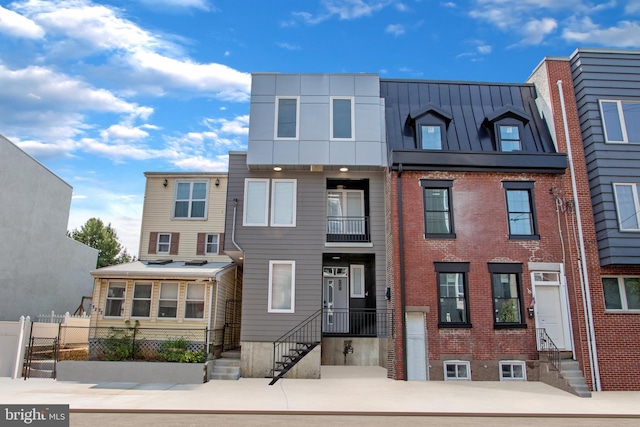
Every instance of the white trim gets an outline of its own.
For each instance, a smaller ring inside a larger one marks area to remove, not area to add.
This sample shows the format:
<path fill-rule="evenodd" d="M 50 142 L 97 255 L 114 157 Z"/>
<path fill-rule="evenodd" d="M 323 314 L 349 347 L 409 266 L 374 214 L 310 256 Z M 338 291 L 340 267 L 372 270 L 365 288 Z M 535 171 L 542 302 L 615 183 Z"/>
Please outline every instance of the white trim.
<path fill-rule="evenodd" d="M 130 318 L 143 319 L 151 319 L 151 312 L 153 300 L 153 292 L 154 286 L 152 281 L 141 281 L 137 282 L 134 282 L 130 311 Z M 147 316 L 135 316 L 133 313 L 134 307 L 134 303 L 137 301 L 149 301 L 149 310 Z M 135 297 L 135 290 L 138 285 L 149 285 L 151 290 L 150 296 L 147 298 Z"/>
<path fill-rule="evenodd" d="M 216 255 L 220 253 L 220 235 L 217 233 L 206 233 L 205 236 L 205 246 L 204 251 L 205 255 L 207 254 L 211 254 Z M 214 252 L 209 252 L 208 249 L 208 245 L 210 244 L 214 244 L 208 242 L 209 238 L 209 236 L 216 236 L 216 244 L 215 242 L 216 247 L 216 251 Z"/>
<path fill-rule="evenodd" d="M 638 277 L 628 276 L 612 276 L 609 275 L 605 276 L 601 276 L 601 283 L 603 279 L 617 279 L 618 287 L 620 298 L 620 303 L 622 308 L 618 309 L 612 309 L 606 307 L 606 297 L 605 300 L 605 313 L 621 313 L 636 314 L 640 313 L 640 309 L 628 308 L 627 294 L 626 289 L 626 284 L 624 283 L 624 279 L 639 279 Z M 604 296 L 604 284 L 602 284 L 603 292 L 603 298 Z"/>
<path fill-rule="evenodd" d="M 184 307 L 183 318 L 186 321 L 202 321 L 206 320 L 205 315 L 206 303 L 207 291 L 207 287 L 205 283 L 191 282 L 186 284 L 184 296 L 184 302 L 183 309 Z M 187 317 L 187 303 L 192 302 L 202 302 L 203 308 L 202 317 Z M 202 299 L 189 299 L 188 294 L 188 290 L 191 285 L 202 285 L 204 290 Z"/>
<path fill-rule="evenodd" d="M 330 96 L 330 141 L 355 141 L 355 98 L 350 96 Z M 333 130 L 334 117 L 333 108 L 334 100 L 351 100 L 351 106 L 350 110 L 351 116 L 351 136 L 348 138 L 335 138 Z"/>
<path fill-rule="evenodd" d="M 172 219 L 177 220 L 196 220 L 198 221 L 207 220 L 208 216 L 208 204 L 210 183 L 210 179 L 201 179 L 199 180 L 174 180 L 174 193 L 172 209 Z M 192 203 L 195 201 L 201 201 L 204 200 L 204 211 L 202 217 L 192 217 Z M 193 190 L 194 184 L 205 184 L 205 195 L 204 199 L 193 199 Z M 180 217 L 176 216 L 176 205 L 177 201 L 188 202 L 187 217 Z M 177 199 L 179 184 L 186 184 L 186 183 L 190 184 L 189 189 L 189 199 Z"/>
<path fill-rule="evenodd" d="M 353 265 L 353 263 L 350 267 L 350 298 L 365 298 L 365 272 L 364 265 Z M 357 293 L 355 291 L 355 287 L 354 278 L 356 277 L 354 271 L 356 270 L 360 270 L 360 274 L 361 282 L 360 284 L 361 288 L 361 292 Z"/>
<path fill-rule="evenodd" d="M 180 303 L 179 305 L 180 287 L 179 282 L 167 281 L 169 282 L 160 282 L 158 297 L 158 302 L 156 315 L 156 319 L 164 321 L 167 320 L 177 320 L 178 318 Z M 160 316 L 160 311 L 161 307 L 160 305 L 161 301 L 171 301 L 176 303 L 176 308 L 175 316 Z M 176 285 L 176 298 L 174 299 L 162 298 L 162 289 L 164 284 L 169 285 Z"/>
<path fill-rule="evenodd" d="M 126 305 L 126 300 L 128 284 L 127 281 L 109 281 L 105 289 L 105 296 L 104 313 L 103 318 L 107 318 L 117 319 L 124 318 L 125 307 Z M 107 306 L 110 299 L 113 300 L 122 300 L 122 305 L 120 310 L 121 314 L 117 316 L 107 315 Z M 110 287 L 112 284 L 117 285 L 124 285 L 124 290 L 122 298 L 110 298 L 108 297 Z"/>
<path fill-rule="evenodd" d="M 271 260 L 269 262 L 269 272 L 268 295 L 268 313 L 295 313 L 295 261 Z M 276 265 L 291 265 L 291 278 L 290 276 L 291 287 L 289 308 L 284 309 L 272 308 L 273 301 L 272 297 L 273 291 L 273 267 Z"/>
<path fill-rule="evenodd" d="M 526 365 L 524 361 L 518 360 L 500 360 L 499 363 L 499 373 L 500 381 L 526 381 L 527 376 L 526 375 Z M 522 377 L 513 377 L 513 366 L 517 366 L 515 365 L 522 367 Z M 503 365 L 511 365 L 511 377 L 503 377 Z"/>
<path fill-rule="evenodd" d="M 159 254 L 170 254 L 171 250 L 171 247 L 172 233 L 158 233 L 157 236 L 156 249 L 156 253 Z M 169 236 L 169 241 L 167 242 L 162 242 L 161 244 L 160 240 L 161 236 Z M 160 248 L 160 244 L 165 245 L 167 245 L 167 250 L 165 251 L 161 251 Z"/>
<path fill-rule="evenodd" d="M 471 374 L 470 363 L 469 361 L 455 360 L 447 360 L 443 362 L 443 372 L 445 381 L 471 381 Z M 456 377 L 454 378 L 447 377 L 447 366 L 449 365 L 462 366 L 466 366 L 467 377 L 462 377 L 458 376 L 458 368 L 456 368 Z"/>
<path fill-rule="evenodd" d="M 613 185 L 614 201 L 616 210 L 618 226 L 619 231 L 624 232 L 640 232 L 640 198 L 639 200 L 640 185 L 633 183 L 612 183 Z M 623 228 L 622 225 L 623 221 L 631 218 L 622 218 L 619 207 L 617 187 L 622 187 L 624 186 L 628 186 L 632 188 L 632 195 L 633 201 L 636 217 L 636 222 L 637 228 Z"/>
<path fill-rule="evenodd" d="M 573 351 L 573 335 L 571 329 L 572 325 L 569 313 L 568 292 L 566 280 L 561 264 L 556 264 L 560 269 L 559 271 L 554 268 L 552 271 L 546 271 L 534 270 L 530 271 L 531 286 L 534 302 L 534 320 L 536 328 L 544 328 L 540 323 L 540 317 L 538 313 L 538 302 L 536 296 L 536 287 L 556 287 L 558 292 L 564 340 L 564 347 L 560 347 L 559 343 L 555 343 L 560 350 Z M 557 275 L 557 280 L 541 281 L 536 281 L 535 276 L 538 273 L 551 273 Z"/>
<path fill-rule="evenodd" d="M 297 187 L 297 179 L 273 179 L 271 185 L 271 210 L 270 208 L 271 220 L 270 225 L 273 227 L 296 227 Z M 290 207 L 292 215 L 291 219 L 291 223 L 283 223 L 285 224 L 276 223 L 276 208 L 278 207 L 275 199 L 276 197 L 276 185 L 280 183 L 292 183 L 293 185 L 291 197 L 291 205 Z"/>
<path fill-rule="evenodd" d="M 300 96 L 276 96 L 275 103 L 275 111 L 274 134 L 274 140 L 299 140 L 300 109 Z M 279 137 L 278 134 L 279 105 L 279 101 L 282 99 L 296 99 L 296 118 L 295 133 L 295 137 Z"/>
<path fill-rule="evenodd" d="M 599 109 L 603 130 L 604 142 L 610 144 L 621 144 L 636 143 L 640 141 L 629 142 L 629 140 L 624 112 L 622 106 L 623 103 L 635 103 L 640 104 L 640 101 L 628 100 L 602 99 L 598 100 L 599 105 Z M 609 103 L 615 103 L 617 108 L 618 116 L 618 122 L 620 126 L 622 134 L 622 140 L 617 140 L 609 141 L 608 138 L 607 126 L 602 106 L 602 102 Z"/>
<path fill-rule="evenodd" d="M 255 178 L 245 178 L 244 193 L 243 218 L 243 226 L 268 226 L 269 198 L 269 179 Z M 261 182 L 265 184 L 264 194 L 263 198 L 264 216 L 263 220 L 259 222 L 251 223 L 247 221 L 248 205 L 248 188 L 251 182 Z"/>

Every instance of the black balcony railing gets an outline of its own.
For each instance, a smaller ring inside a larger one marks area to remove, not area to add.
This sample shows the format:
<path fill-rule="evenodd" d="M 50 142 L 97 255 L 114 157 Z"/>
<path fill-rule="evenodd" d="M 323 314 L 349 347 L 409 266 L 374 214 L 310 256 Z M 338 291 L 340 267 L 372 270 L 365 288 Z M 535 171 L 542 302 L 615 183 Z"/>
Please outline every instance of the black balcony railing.
<path fill-rule="evenodd" d="M 369 221 L 369 217 L 353 217 L 329 216 L 327 219 L 327 242 L 370 242 Z"/>
<path fill-rule="evenodd" d="M 393 310 L 385 309 L 333 309 L 325 308 L 323 311 L 323 335 L 340 335 L 354 337 L 387 337 L 392 333 L 393 327 Z"/>

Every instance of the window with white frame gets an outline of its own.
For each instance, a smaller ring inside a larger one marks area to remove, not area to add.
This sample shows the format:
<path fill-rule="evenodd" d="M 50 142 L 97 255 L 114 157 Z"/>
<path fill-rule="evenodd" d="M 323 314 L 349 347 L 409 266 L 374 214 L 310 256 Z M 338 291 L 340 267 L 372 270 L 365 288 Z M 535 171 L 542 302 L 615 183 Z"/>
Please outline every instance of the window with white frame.
<path fill-rule="evenodd" d="M 218 251 L 219 243 L 219 235 L 217 234 L 207 234 L 206 237 L 205 252 L 208 254 L 218 254 L 219 250 Z"/>
<path fill-rule="evenodd" d="M 178 292 L 179 288 L 178 283 L 165 282 L 161 283 L 158 311 L 158 318 L 169 318 L 174 319 L 177 317 L 178 297 Z"/>
<path fill-rule="evenodd" d="M 124 282 L 110 282 L 108 286 L 106 298 L 104 317 L 122 317 L 124 310 L 126 283 Z"/>
<path fill-rule="evenodd" d="M 208 181 L 178 181 L 176 187 L 174 210 L 174 218 L 189 219 L 206 219 L 207 207 Z"/>
<path fill-rule="evenodd" d="M 204 319 L 205 294 L 205 284 L 201 283 L 189 283 L 187 286 L 187 290 L 185 302 L 185 319 Z"/>
<path fill-rule="evenodd" d="M 353 97 L 332 97 L 330 106 L 331 122 L 331 139 L 343 139 L 352 140 L 354 137 L 353 133 L 354 125 L 354 120 Z"/>
<path fill-rule="evenodd" d="M 269 179 L 263 179 L 247 178 L 245 180 L 244 199 L 244 205 L 243 226 L 267 226 L 268 224 L 267 218 L 268 214 L 269 183 Z"/>
<path fill-rule="evenodd" d="M 526 381 L 526 376 L 525 361 L 509 360 L 505 361 L 499 361 L 500 381 Z"/>
<path fill-rule="evenodd" d="M 351 284 L 350 289 L 350 294 L 351 298 L 365 298 L 365 286 L 364 269 L 364 265 L 350 265 L 350 280 Z"/>
<path fill-rule="evenodd" d="M 157 248 L 156 252 L 159 253 L 170 253 L 171 238 L 171 234 L 169 233 L 158 233 L 157 239 Z"/>
<path fill-rule="evenodd" d="M 640 312 L 640 277 L 603 277 L 602 280 L 605 303 L 605 309 L 608 311 L 636 311 Z"/>
<path fill-rule="evenodd" d="M 620 231 L 640 231 L 640 184 L 632 183 L 614 183 L 615 203 L 618 216 L 618 225 Z"/>
<path fill-rule="evenodd" d="M 452 361 L 443 361 L 444 369 L 444 377 L 445 381 L 458 380 L 471 380 L 470 371 L 470 361 L 465 361 L 454 360 Z"/>
<path fill-rule="evenodd" d="M 600 106 L 602 119 L 604 128 L 605 142 L 610 143 L 640 143 L 640 102 L 636 101 L 608 100 L 600 100 Z"/>
<path fill-rule="evenodd" d="M 276 97 L 276 130 L 275 139 L 298 139 L 298 134 L 299 101 L 297 97 Z"/>
<path fill-rule="evenodd" d="M 273 260 L 269 262 L 269 277 L 268 300 L 268 312 L 275 313 L 291 313 L 295 312 L 295 261 L 275 261 Z"/>
<path fill-rule="evenodd" d="M 151 302 L 152 290 L 152 283 L 135 283 L 134 288 L 132 305 L 131 310 L 131 317 L 149 317 L 150 315 Z"/>
<path fill-rule="evenodd" d="M 272 179 L 271 204 L 271 226 L 296 226 L 296 204 L 297 182 L 295 179 Z"/>

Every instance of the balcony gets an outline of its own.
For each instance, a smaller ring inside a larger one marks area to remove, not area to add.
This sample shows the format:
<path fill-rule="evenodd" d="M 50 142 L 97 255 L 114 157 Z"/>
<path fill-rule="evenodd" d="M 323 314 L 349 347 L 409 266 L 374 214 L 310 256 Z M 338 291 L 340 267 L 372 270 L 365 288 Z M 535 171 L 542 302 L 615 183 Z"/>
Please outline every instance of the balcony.
<path fill-rule="evenodd" d="M 346 243 L 361 242 L 370 242 L 370 236 L 369 217 L 352 217 L 330 216 L 327 219 L 327 227 L 326 242 L 342 242 Z"/>
<path fill-rule="evenodd" d="M 323 308 L 323 336 L 375 337 L 387 337 L 393 331 L 393 310 L 387 309 L 339 309 Z"/>

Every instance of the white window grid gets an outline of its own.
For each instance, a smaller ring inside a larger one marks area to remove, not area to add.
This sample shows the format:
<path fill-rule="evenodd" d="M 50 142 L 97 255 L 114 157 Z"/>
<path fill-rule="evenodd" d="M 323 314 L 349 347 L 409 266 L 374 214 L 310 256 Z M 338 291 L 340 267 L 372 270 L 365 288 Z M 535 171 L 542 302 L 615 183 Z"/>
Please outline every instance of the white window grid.
<path fill-rule="evenodd" d="M 110 282 L 107 287 L 105 299 L 105 311 L 104 317 L 123 317 L 126 295 L 126 282 Z M 109 305 L 109 301 L 120 301 L 120 314 L 116 315 L 109 315 L 107 310 Z M 122 288 L 123 290 L 122 297 L 110 297 L 109 292 L 112 287 L 115 288 Z"/>
<path fill-rule="evenodd" d="M 444 373 L 444 377 L 445 381 L 470 381 L 471 377 L 470 362 L 468 361 L 456 360 L 443 361 Z M 454 376 L 448 377 L 448 369 L 449 365 L 455 367 L 454 372 Z"/>
<path fill-rule="evenodd" d="M 157 245 L 156 252 L 159 253 L 168 253 L 170 252 L 171 240 L 171 234 L 169 233 L 159 233 L 157 239 Z"/>
<path fill-rule="evenodd" d="M 207 219 L 209 186 L 209 180 L 186 181 L 182 180 L 178 180 L 175 184 L 175 191 L 173 209 L 173 219 L 187 220 L 191 219 L 200 220 Z M 187 202 L 188 206 L 187 215 L 178 217 L 175 215 L 176 211 L 176 202 Z M 189 198 L 178 198 L 178 192 L 179 184 L 189 184 Z M 203 198 L 195 198 L 193 195 L 195 184 L 205 184 L 205 194 Z M 194 202 L 204 202 L 204 207 L 203 216 L 195 216 L 192 211 Z"/>
<path fill-rule="evenodd" d="M 500 381 L 526 381 L 526 366 L 524 361 L 514 360 L 505 360 L 499 362 L 499 369 Z"/>
<path fill-rule="evenodd" d="M 151 311 L 151 304 L 153 293 L 153 287 L 152 283 L 148 282 L 135 282 L 134 287 L 132 298 L 131 313 L 131 317 L 140 318 L 149 318 Z M 134 311 L 137 302 L 144 302 L 148 302 L 149 306 L 148 311 L 146 315 L 134 315 Z M 149 297 L 144 297 L 136 296 L 136 289 L 145 286 L 150 286 L 150 292 Z"/>
<path fill-rule="evenodd" d="M 218 251 L 219 245 L 219 235 L 217 234 L 207 234 L 206 236 L 205 251 L 206 254 L 218 254 L 219 250 Z"/>

